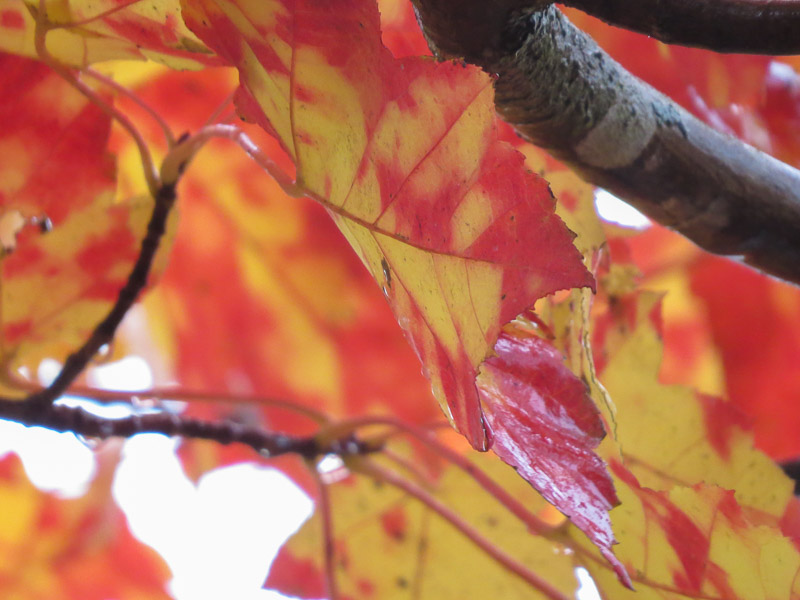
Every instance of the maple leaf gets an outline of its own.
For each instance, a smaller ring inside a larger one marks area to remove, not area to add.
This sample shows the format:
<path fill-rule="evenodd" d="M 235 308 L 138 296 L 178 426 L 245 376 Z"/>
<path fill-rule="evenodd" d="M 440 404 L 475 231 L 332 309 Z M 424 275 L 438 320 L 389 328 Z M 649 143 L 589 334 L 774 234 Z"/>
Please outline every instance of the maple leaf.
<path fill-rule="evenodd" d="M 689 275 L 692 290 L 703 303 L 714 341 L 720 351 L 725 371 L 726 386 L 732 402 L 754 421 L 757 444 L 775 458 L 789 459 L 800 455 L 800 442 L 795 434 L 800 424 L 800 413 L 797 406 L 800 384 L 796 372 L 797 362 L 800 358 L 800 291 L 729 262 L 702 257 L 690 266 Z M 732 289 L 737 290 L 737 303 L 732 305 L 725 293 Z"/>
<path fill-rule="evenodd" d="M 77 499 L 64 500 L 38 490 L 28 480 L 18 456 L 10 454 L 0 459 L 0 495 L 4 508 L 0 517 L 0 554 L 3 558 L 0 568 L 0 585 L 5 596 L 22 600 L 46 598 L 59 599 L 101 600 L 110 597 L 152 599 L 168 599 L 164 586 L 170 571 L 153 550 L 139 543 L 129 531 L 123 515 L 113 504 L 109 506 L 110 488 L 117 456 L 101 457 L 98 474 L 85 495 Z"/>
<path fill-rule="evenodd" d="M 613 318 L 622 320 L 628 335 L 604 337 L 602 350 L 610 357 L 600 376 L 618 407 L 616 446 L 610 443 L 601 452 L 610 464 L 621 505 L 610 513 L 619 545 L 614 550 L 633 578 L 636 595 L 622 588 L 608 570 L 586 562 L 603 594 L 610 598 L 795 598 L 800 555 L 787 534 L 796 534 L 788 516 L 796 509 L 791 482 L 767 456 L 754 448 L 746 420 L 729 404 L 680 386 L 659 384 L 657 375 L 661 356 L 660 323 L 660 293 L 637 292 L 614 299 L 614 307 L 626 304 L 631 308 L 617 311 Z M 765 564 L 774 565 L 769 574 L 763 571 Z"/>
<path fill-rule="evenodd" d="M 620 543 L 616 550 L 620 558 L 634 575 L 636 593 L 623 589 L 607 571 L 587 565 L 602 593 L 614 599 L 639 598 L 723 598 L 727 600 L 791 599 L 800 594 L 800 552 L 781 531 L 778 520 L 765 518 L 762 513 L 744 508 L 736 500 L 732 491 L 701 483 L 693 487 L 675 486 L 668 491 L 656 491 L 641 486 L 624 468 L 612 463 L 612 471 L 620 475 L 615 482 L 623 504 L 613 515 Z"/>
<path fill-rule="evenodd" d="M 180 190 L 181 211 L 176 240 L 164 277 L 143 302 L 155 337 L 166 354 L 173 357 L 170 372 L 185 387 L 227 394 L 257 394 L 271 398 L 288 398 L 299 405 L 320 409 L 332 418 L 389 412 L 414 424 L 435 421 L 440 414 L 434 402 L 408 402 L 409 398 L 428 398 L 430 385 L 420 373 L 419 362 L 403 336 L 379 289 L 322 207 L 305 199 L 290 198 L 254 163 L 244 159 L 239 147 L 219 140 L 197 155 L 183 177 Z M 235 72 L 216 69 L 197 73 L 166 73 L 136 88 L 137 93 L 149 103 L 163 107 L 163 115 L 180 130 L 197 130 L 234 87 Z M 272 428 L 306 434 L 312 421 L 262 403 L 259 407 Z M 286 168 L 291 168 L 274 139 L 247 126 L 248 134 Z M 208 418 L 230 413 L 231 407 L 190 406 L 190 413 Z M 160 131 L 152 130 L 152 139 L 157 142 Z M 247 418 L 258 418 L 258 412 L 252 411 Z M 200 462 L 210 465 L 208 455 Z M 202 453 L 214 454 L 209 446 Z"/>
<path fill-rule="evenodd" d="M 335 573 L 342 597 L 367 598 L 438 598 L 442 600 L 481 597 L 524 598 L 548 597 L 493 561 L 439 514 L 404 492 L 368 477 L 352 475 L 329 486 L 334 531 L 333 540 Z M 498 549 L 508 552 L 533 572 L 544 574 L 555 589 L 567 596 L 574 594 L 576 587 L 573 561 L 560 545 L 544 537 L 531 535 L 529 529 L 459 469 L 449 465 L 429 489 L 439 501 L 454 511 L 479 533 L 497 544 Z M 305 598 L 314 598 L 324 595 L 321 521 L 318 512 L 283 546 L 271 568 L 264 587 Z M 470 461 L 523 503 L 532 512 L 548 513 L 553 508 L 509 468 L 492 455 L 472 453 Z"/>
<path fill-rule="evenodd" d="M 619 502 L 603 462 L 594 450 L 606 434 L 597 409 L 587 391 L 587 387 L 564 365 L 562 356 L 551 344 L 513 323 L 501 335 L 495 347 L 497 355 L 486 360 L 478 378 L 478 387 L 487 421 L 493 433 L 493 451 L 507 463 L 512 466 L 546 498 L 562 511 L 600 548 L 604 555 L 616 568 L 620 577 L 627 581 L 625 570 L 615 559 L 611 547 L 615 542 L 607 512 Z"/>
<path fill-rule="evenodd" d="M 424 365 L 437 398 L 458 429 L 480 450 L 488 446 L 475 386 L 476 367 L 488 356 L 502 325 L 542 296 L 561 288 L 592 284 L 571 243 L 571 236 L 553 213 L 554 202 L 544 182 L 521 170 L 522 157 L 495 140 L 491 80 L 477 69 L 451 63 L 438 64 L 418 59 L 394 60 L 379 42 L 377 10 L 368 2 L 351 2 L 341 6 L 285 6 L 277 1 L 253 7 L 227 2 L 185 2 L 186 22 L 207 44 L 239 68 L 242 85 L 237 104 L 243 115 L 274 132 L 296 165 L 298 185 L 325 206 L 383 289 Z M 422 122 L 425 129 L 410 137 L 406 130 Z"/>
<path fill-rule="evenodd" d="M 793 458 L 800 451 L 794 431 L 798 425 L 798 415 L 795 408 L 798 386 L 793 367 L 800 355 L 800 334 L 797 325 L 800 308 L 800 294 L 797 290 L 725 260 L 705 255 L 685 240 L 663 228 L 654 226 L 642 235 L 623 241 L 633 261 L 644 272 L 650 286 L 670 287 L 664 303 L 665 362 L 660 372 L 666 381 L 692 384 L 716 395 L 728 395 L 732 403 L 748 417 L 753 424 L 757 445 L 775 458 Z M 737 304 L 731 306 L 729 291 L 732 287 L 740 291 Z"/>
<path fill-rule="evenodd" d="M 422 362 L 444 411 L 475 448 L 486 450 L 494 430 L 498 435 L 495 450 L 589 534 L 626 578 L 610 549 L 613 539 L 606 511 L 617 501 L 602 462 L 591 452 L 603 434 L 603 426 L 577 379 L 567 402 L 579 401 L 570 415 L 582 428 L 569 438 L 585 450 L 579 467 L 554 467 L 553 462 L 574 460 L 576 453 L 551 453 L 548 467 L 530 451 L 524 457 L 537 465 L 526 469 L 517 450 L 540 435 L 552 435 L 553 412 L 532 417 L 539 407 L 524 407 L 525 418 L 520 420 L 517 405 L 530 400 L 516 396 L 512 385 L 483 397 L 493 415 L 485 424 L 475 384 L 478 366 L 495 350 L 500 327 L 542 296 L 561 288 L 592 283 L 571 241 L 571 235 L 554 213 L 554 202 L 545 182 L 522 170 L 522 156 L 497 140 L 490 79 L 478 70 L 453 63 L 435 64 L 414 58 L 397 62 L 379 43 L 376 11 L 367 3 L 352 3 L 348 12 L 339 7 L 265 5 L 259 9 L 234 3 L 186 2 L 186 20 L 204 41 L 240 69 L 239 111 L 277 136 L 296 166 L 298 184 L 327 209 L 380 285 Z M 554 358 L 541 348 L 512 348 L 526 359 L 542 351 L 552 365 Z M 406 131 L 421 123 L 427 128 L 412 139 Z M 565 474 L 577 475 L 583 469 L 589 471 L 573 482 Z"/>
<path fill-rule="evenodd" d="M 3 86 L 17 91 L 0 102 L 0 127 L 5 133 L 0 145 L 0 209 L 9 229 L 8 248 L 1 265 L 2 341 L 0 361 L 6 374 L 23 365 L 34 367 L 45 357 L 62 359 L 81 344 L 94 326 L 106 315 L 124 284 L 136 259 L 152 207 L 152 199 L 141 198 L 117 204 L 114 200 L 115 175 L 112 158 L 105 152 L 110 123 L 108 117 L 43 64 L 0 53 L 0 76 Z M 46 225 L 43 233 L 24 224 L 32 222 Z M 162 250 L 159 262 L 163 268 L 166 250 Z M 54 106 L 51 98 L 60 97 L 63 101 Z"/>
<path fill-rule="evenodd" d="M 160 0 L 156 2 L 144 2 L 137 0 L 70 0 L 66 2 L 47 0 L 45 3 L 49 30 L 46 36 L 47 50 L 58 60 L 64 63 L 81 67 L 108 60 L 153 60 L 177 69 L 196 69 L 220 64 L 219 59 L 188 30 L 182 20 L 178 0 Z M 35 42 L 36 15 L 39 10 L 38 0 L 0 0 L 0 50 L 30 57 L 37 57 Z"/>
<path fill-rule="evenodd" d="M 613 356 L 602 372 L 602 379 L 612 395 L 619 410 L 617 440 L 622 448 L 625 464 L 643 484 L 655 489 L 668 490 L 675 484 L 692 485 L 703 482 L 735 490 L 737 499 L 742 505 L 779 517 L 784 514 L 791 497 L 792 483 L 767 455 L 753 448 L 753 433 L 746 417 L 733 403 L 698 393 L 684 386 L 659 384 L 658 379 L 661 352 L 658 319 L 650 318 L 660 310 L 662 295 L 639 291 L 626 300 L 636 306 L 634 323 L 624 340 L 619 340 L 616 348 L 606 350 Z"/>

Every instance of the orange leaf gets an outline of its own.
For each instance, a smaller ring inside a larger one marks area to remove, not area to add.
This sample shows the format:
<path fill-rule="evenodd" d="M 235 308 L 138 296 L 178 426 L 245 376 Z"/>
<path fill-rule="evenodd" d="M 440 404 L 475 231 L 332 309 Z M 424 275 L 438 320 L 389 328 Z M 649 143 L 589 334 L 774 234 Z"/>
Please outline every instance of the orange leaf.
<path fill-rule="evenodd" d="M 3 133 L 0 144 L 0 203 L 4 211 L 18 210 L 26 217 L 46 216 L 57 226 L 73 212 L 89 206 L 101 195 L 108 201 L 115 183 L 115 170 L 113 158 L 106 149 L 111 120 L 103 112 L 44 65 L 22 58 L 0 53 L 0 88 L 15 91 L 0 97 L 0 128 Z"/>
<path fill-rule="evenodd" d="M 553 213 L 554 202 L 545 182 L 524 171 L 520 155 L 496 140 L 491 80 L 477 69 L 453 63 L 438 64 L 422 59 L 395 60 L 380 44 L 377 12 L 373 4 L 354 0 L 334 5 L 265 3 L 249 5 L 226 1 L 198 0 L 185 2 L 185 17 L 191 28 L 215 50 L 239 68 L 242 85 L 237 98 L 240 112 L 275 134 L 296 164 L 298 185 L 327 208 L 384 291 L 431 378 L 435 394 L 454 423 L 476 448 L 485 449 L 488 443 L 475 386 L 476 369 L 490 353 L 502 325 L 544 295 L 563 288 L 593 284 L 564 226 Z"/>
<path fill-rule="evenodd" d="M 47 19 L 53 27 L 46 34 L 47 49 L 59 61 L 79 67 L 113 59 L 154 60 L 178 69 L 194 69 L 220 64 L 220 60 L 187 29 L 181 17 L 178 0 L 159 0 L 155 2 L 145 2 L 138 0 L 46 0 Z M 37 55 L 34 42 L 35 20 L 28 7 L 32 7 L 35 15 L 38 10 L 38 0 L 0 0 L 0 50 L 35 58 Z"/>
<path fill-rule="evenodd" d="M 586 561 L 603 593 L 610 598 L 723 598 L 727 599 L 795 598 L 800 555 L 784 532 L 791 533 L 796 506 L 792 496 L 792 483 L 764 453 L 754 449 L 746 422 L 732 405 L 681 386 L 663 385 L 657 380 L 661 355 L 659 294 L 640 292 L 613 298 L 611 314 L 623 336 L 605 336 L 598 350 L 609 357 L 600 377 L 618 406 L 616 446 L 610 442 L 601 449 L 611 466 L 621 505 L 610 513 L 618 545 L 614 551 L 630 572 L 636 595 L 620 587 L 613 576 L 597 562 Z"/>
<path fill-rule="evenodd" d="M 217 141 L 198 154 L 183 177 L 179 190 L 181 214 L 175 246 L 163 279 L 144 302 L 155 341 L 172 360 L 169 376 L 189 388 L 229 394 L 253 394 L 288 400 L 323 411 L 333 418 L 387 412 L 414 423 L 429 423 L 440 415 L 434 403 L 413 401 L 429 397 L 430 385 L 420 373 L 419 364 L 378 288 L 322 207 L 311 201 L 291 198 L 235 145 Z M 236 73 L 219 69 L 185 73 L 171 72 L 138 88 L 137 92 L 164 113 L 177 130 L 196 130 L 233 87 Z M 307 434 L 310 423 L 284 410 L 268 410 L 269 427 Z M 264 133 L 262 147 L 277 161 L 285 161 L 276 142 Z M 217 417 L 220 411 L 194 405 L 189 410 L 202 417 Z"/>
<path fill-rule="evenodd" d="M 15 224 L 7 241 L 10 251 L 0 262 L 2 281 L 2 340 L 0 362 L 7 372 L 24 364 L 34 366 L 44 357 L 62 358 L 79 346 L 110 309 L 127 278 L 137 257 L 153 205 L 152 199 L 145 198 L 114 204 L 114 166 L 106 151 L 110 119 L 42 63 L 0 54 L 0 75 L 4 87 L 17 90 L 0 104 L 0 127 L 6 134 L 0 142 L 0 208 L 5 223 Z M 37 223 L 50 222 L 42 231 L 24 225 L 35 218 Z M 53 104 L 54 96 L 62 101 Z"/>
<path fill-rule="evenodd" d="M 705 307 L 714 343 L 719 347 L 725 369 L 727 389 L 733 403 L 752 419 L 758 445 L 775 458 L 789 459 L 800 455 L 800 440 L 796 434 L 800 425 L 800 407 L 797 400 L 800 395 L 800 380 L 797 376 L 797 366 L 800 359 L 800 290 L 728 261 L 706 256 L 699 259 L 690 268 L 691 287 Z M 731 290 L 735 290 L 736 302 L 731 302 Z"/>
<path fill-rule="evenodd" d="M 792 484 L 777 466 L 764 454 L 753 447 L 753 437 L 747 421 L 733 404 L 713 397 L 699 394 L 683 386 L 660 384 L 658 380 L 661 345 L 657 325 L 661 296 L 654 293 L 641 292 L 631 295 L 630 302 L 636 306 L 636 314 L 625 338 L 615 344 L 609 338 L 606 350 L 612 356 L 601 374 L 601 379 L 614 398 L 618 408 L 618 440 L 626 465 L 643 485 L 665 491 L 678 484 L 691 486 L 703 482 L 736 490 L 737 500 L 744 506 L 779 518 L 785 511 L 791 497 Z"/>
<path fill-rule="evenodd" d="M 341 598 L 435 598 L 439 600 L 461 600 L 467 598 L 528 598 L 538 600 L 546 596 L 501 566 L 475 546 L 439 514 L 410 496 L 384 483 L 361 476 L 352 475 L 329 486 L 333 528 L 334 570 Z M 494 545 L 534 572 L 543 576 L 566 597 L 571 597 L 576 587 L 572 558 L 559 543 L 542 536 L 531 535 L 530 530 L 460 470 L 449 466 L 430 492 Z M 313 599 L 324 594 L 321 517 L 317 512 L 282 548 L 273 564 L 265 585 L 285 593 Z M 530 511 L 550 509 L 547 503 L 509 468 L 492 455 L 472 453 L 475 468 L 483 470 L 524 504 Z"/>
<path fill-rule="evenodd" d="M 158 600 L 169 598 L 164 587 L 170 572 L 157 554 L 136 540 L 128 530 L 124 516 L 113 503 L 109 504 L 113 462 L 101 466 L 100 473 L 85 496 L 76 499 L 64 500 L 38 490 L 27 480 L 21 463 L 15 455 L 9 455 L 0 460 L 0 498 L 3 508 L 0 518 L 0 584 L 4 597 L 26 600 L 103 600 L 110 597 Z"/>
<path fill-rule="evenodd" d="M 649 599 L 722 598 L 729 600 L 791 600 L 800 594 L 800 553 L 791 540 L 782 534 L 778 520 L 740 506 L 732 491 L 701 483 L 693 487 L 674 486 L 670 491 L 655 491 L 642 486 L 619 463 L 612 463 L 622 503 L 612 514 L 620 542 L 617 553 L 633 575 L 635 592 L 622 588 L 607 570 L 598 569 L 591 561 L 587 565 L 604 597 L 622 600 Z"/>

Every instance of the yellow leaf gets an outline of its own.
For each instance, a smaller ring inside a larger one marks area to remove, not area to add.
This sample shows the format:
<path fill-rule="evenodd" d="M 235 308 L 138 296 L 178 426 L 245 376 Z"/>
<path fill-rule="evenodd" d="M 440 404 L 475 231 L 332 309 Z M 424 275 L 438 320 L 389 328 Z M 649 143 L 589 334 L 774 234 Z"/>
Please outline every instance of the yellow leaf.
<path fill-rule="evenodd" d="M 240 112 L 275 135 L 296 165 L 298 188 L 325 206 L 381 287 L 423 364 L 443 411 L 476 448 L 487 449 L 488 440 L 475 387 L 477 368 L 490 353 L 502 326 L 541 297 L 558 289 L 593 284 L 571 242 L 572 236 L 554 213 L 554 201 L 545 182 L 522 169 L 522 157 L 497 139 L 491 79 L 478 69 L 455 63 L 436 63 L 418 58 L 395 60 L 380 43 L 377 10 L 368 2 L 297 5 L 275 1 L 185 0 L 183 12 L 188 24 L 207 44 L 238 68 L 242 84 L 237 99 Z"/>

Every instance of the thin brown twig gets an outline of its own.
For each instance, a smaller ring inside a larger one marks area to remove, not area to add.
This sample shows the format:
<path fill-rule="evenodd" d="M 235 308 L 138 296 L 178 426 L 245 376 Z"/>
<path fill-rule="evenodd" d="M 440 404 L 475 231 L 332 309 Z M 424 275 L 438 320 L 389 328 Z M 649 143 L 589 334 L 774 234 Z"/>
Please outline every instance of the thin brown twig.
<path fill-rule="evenodd" d="M 227 421 L 207 422 L 167 412 L 127 416 L 120 418 L 108 418 L 93 414 L 81 407 L 58 404 L 43 407 L 32 414 L 24 402 L 12 401 L 0 401 L 0 417 L 11 419 L 26 426 L 41 426 L 60 432 L 70 432 L 92 438 L 103 439 L 114 437 L 128 438 L 141 433 L 158 433 L 195 439 L 207 439 L 223 444 L 240 443 L 250 447 L 266 457 L 274 457 L 289 453 L 312 458 L 321 454 L 336 452 L 360 451 L 361 446 L 338 444 L 330 448 L 321 448 L 313 437 L 294 437 L 286 434 L 270 432 L 260 428 Z"/>
<path fill-rule="evenodd" d="M 331 420 L 325 413 L 290 401 L 256 395 L 235 395 L 223 393 L 204 392 L 179 388 L 154 388 L 146 390 L 134 391 L 111 390 L 79 386 L 70 386 L 65 393 L 102 402 L 130 402 L 132 398 L 140 398 L 158 400 L 171 400 L 191 402 L 205 402 L 247 404 L 282 409 L 302 415 L 320 425 L 328 425 Z"/>
<path fill-rule="evenodd" d="M 508 571 L 516 575 L 551 600 L 568 600 L 568 598 L 546 580 L 533 572 L 496 546 L 473 527 L 448 507 L 419 486 L 401 477 L 393 471 L 365 458 L 361 458 L 347 462 L 348 466 L 355 471 L 385 482 L 401 490 L 422 503 L 448 522 L 491 558 Z"/>
<path fill-rule="evenodd" d="M 146 234 L 142 241 L 139 254 L 126 283 L 120 291 L 116 301 L 107 315 L 95 328 L 85 343 L 67 358 L 60 372 L 50 385 L 41 391 L 33 393 L 24 400 L 24 404 L 32 411 L 51 405 L 56 399 L 64 393 L 85 368 L 103 345 L 111 342 L 119 325 L 146 285 L 152 264 L 159 247 L 161 239 L 166 229 L 166 223 L 176 198 L 174 183 L 159 188 L 156 194 L 153 209 Z"/>
<path fill-rule="evenodd" d="M 344 458 L 356 454 L 367 454 L 382 450 L 373 444 L 359 440 L 349 435 L 322 445 L 314 435 L 304 436 L 295 436 L 229 421 L 205 421 L 164 411 L 155 413 L 137 414 L 120 418 L 110 418 L 97 415 L 82 407 L 56 404 L 42 406 L 32 412 L 25 402 L 0 399 L 0 418 L 11 420 L 27 426 L 41 426 L 60 432 L 68 432 L 102 440 L 114 437 L 129 438 L 140 433 L 156 433 L 193 439 L 208 439 L 224 445 L 235 443 L 246 445 L 264 457 L 271 458 L 287 454 L 295 454 L 310 461 L 327 454 L 334 454 Z"/>

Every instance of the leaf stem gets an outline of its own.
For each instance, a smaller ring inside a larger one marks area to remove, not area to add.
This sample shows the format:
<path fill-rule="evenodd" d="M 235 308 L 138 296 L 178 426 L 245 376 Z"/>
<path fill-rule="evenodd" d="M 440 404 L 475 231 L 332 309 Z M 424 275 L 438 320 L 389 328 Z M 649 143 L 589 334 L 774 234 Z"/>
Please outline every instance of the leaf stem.
<path fill-rule="evenodd" d="M 324 577 L 326 592 L 329 600 L 339 600 L 335 571 L 335 544 L 332 512 L 328 485 L 324 482 L 312 461 L 307 461 L 307 465 L 316 480 L 318 489 L 317 508 L 319 512 L 322 524 Z"/>
<path fill-rule="evenodd" d="M 204 126 L 209 126 L 215 124 L 220 118 L 233 101 L 236 91 L 234 90 L 216 107 L 205 121 Z M 223 119 L 222 122 L 226 122 Z"/>
<path fill-rule="evenodd" d="M 175 136 L 166 122 L 154 109 L 137 95 L 129 89 L 115 81 L 111 78 L 90 68 L 84 68 L 83 73 L 99 81 L 122 95 L 126 96 L 149 115 L 157 124 L 163 133 L 168 147 L 173 147 L 176 142 Z"/>
<path fill-rule="evenodd" d="M 385 458 L 393 462 L 413 476 L 422 484 L 430 488 L 434 486 L 436 482 L 433 480 L 432 476 L 424 472 L 413 462 L 398 453 L 387 447 L 384 447 L 381 452 Z"/>
<path fill-rule="evenodd" d="M 169 181 L 171 177 L 175 176 L 186 162 L 208 141 L 214 138 L 219 138 L 231 140 L 244 150 L 246 154 L 273 177 L 287 195 L 296 198 L 303 197 L 307 195 L 305 190 L 295 182 L 237 126 L 228 124 L 211 124 L 203 127 L 197 132 L 175 147 L 173 151 L 165 159 L 162 165 L 161 174 L 163 179 Z"/>
<path fill-rule="evenodd" d="M 406 480 L 393 471 L 364 458 L 347 462 L 351 469 L 387 483 L 403 491 L 428 507 L 448 522 L 505 569 L 518 576 L 551 600 L 569 600 L 566 596 L 544 579 L 530 570 L 497 547 L 447 506 L 442 503 L 418 485 Z"/>

